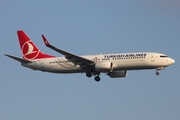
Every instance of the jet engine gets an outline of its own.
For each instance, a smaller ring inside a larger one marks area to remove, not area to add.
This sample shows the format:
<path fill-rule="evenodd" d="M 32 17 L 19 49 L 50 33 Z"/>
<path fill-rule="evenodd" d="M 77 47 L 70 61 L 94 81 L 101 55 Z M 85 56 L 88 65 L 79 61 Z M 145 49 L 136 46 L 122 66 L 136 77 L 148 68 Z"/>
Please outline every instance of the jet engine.
<path fill-rule="evenodd" d="M 113 67 L 113 63 L 112 62 L 104 61 L 102 62 L 97 62 L 95 65 L 95 70 L 99 72 L 108 72 L 112 71 Z"/>
<path fill-rule="evenodd" d="M 123 71 L 116 71 L 110 72 L 106 75 L 108 75 L 112 78 L 116 78 L 125 77 L 127 76 L 127 71 L 125 70 L 121 70 Z"/>

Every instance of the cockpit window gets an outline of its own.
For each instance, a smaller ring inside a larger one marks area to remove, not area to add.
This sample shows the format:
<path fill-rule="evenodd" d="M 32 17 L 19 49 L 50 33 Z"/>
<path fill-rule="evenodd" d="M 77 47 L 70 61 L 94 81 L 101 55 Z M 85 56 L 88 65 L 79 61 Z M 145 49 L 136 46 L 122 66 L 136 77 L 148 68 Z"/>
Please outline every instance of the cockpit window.
<path fill-rule="evenodd" d="M 161 58 L 165 58 L 169 56 L 164 55 L 160 55 Z"/>

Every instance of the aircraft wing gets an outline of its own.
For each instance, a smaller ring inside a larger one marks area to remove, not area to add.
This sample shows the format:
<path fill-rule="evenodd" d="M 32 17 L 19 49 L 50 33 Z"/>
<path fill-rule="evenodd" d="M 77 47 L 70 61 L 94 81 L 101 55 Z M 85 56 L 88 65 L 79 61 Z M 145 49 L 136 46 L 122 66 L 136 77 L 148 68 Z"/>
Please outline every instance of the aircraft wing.
<path fill-rule="evenodd" d="M 70 61 L 77 65 L 80 65 L 81 68 L 84 69 L 89 67 L 95 64 L 95 62 L 79 56 L 68 52 L 61 49 L 59 49 L 51 45 L 47 40 L 43 34 L 42 36 L 43 40 L 46 46 L 52 49 L 61 54 L 65 55 L 65 58 L 69 60 L 67 61 Z"/>
<path fill-rule="evenodd" d="M 26 60 L 13 56 L 6 54 L 4 55 L 8 57 L 9 57 L 19 62 L 24 63 L 31 63 L 31 61 Z"/>

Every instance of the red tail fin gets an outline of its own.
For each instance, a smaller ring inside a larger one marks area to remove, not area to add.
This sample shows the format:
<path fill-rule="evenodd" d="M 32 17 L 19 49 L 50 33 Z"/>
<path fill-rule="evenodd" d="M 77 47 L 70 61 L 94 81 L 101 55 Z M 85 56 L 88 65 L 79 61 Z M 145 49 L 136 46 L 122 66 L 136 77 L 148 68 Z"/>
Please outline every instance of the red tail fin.
<path fill-rule="evenodd" d="M 42 53 L 30 39 L 24 32 L 25 31 L 19 30 L 21 31 L 17 31 L 18 36 L 21 50 L 22 52 L 23 59 L 29 59 L 27 60 L 32 59 L 36 59 L 49 58 L 53 58 L 54 56 L 49 55 Z"/>

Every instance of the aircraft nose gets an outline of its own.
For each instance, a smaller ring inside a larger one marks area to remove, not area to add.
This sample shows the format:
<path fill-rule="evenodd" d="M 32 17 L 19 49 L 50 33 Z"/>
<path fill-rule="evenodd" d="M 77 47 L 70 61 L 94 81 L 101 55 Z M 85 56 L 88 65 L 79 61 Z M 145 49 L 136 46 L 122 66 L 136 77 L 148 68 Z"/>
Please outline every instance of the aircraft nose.
<path fill-rule="evenodd" d="M 171 58 L 170 59 L 170 64 L 174 64 L 175 62 L 175 60 Z"/>

